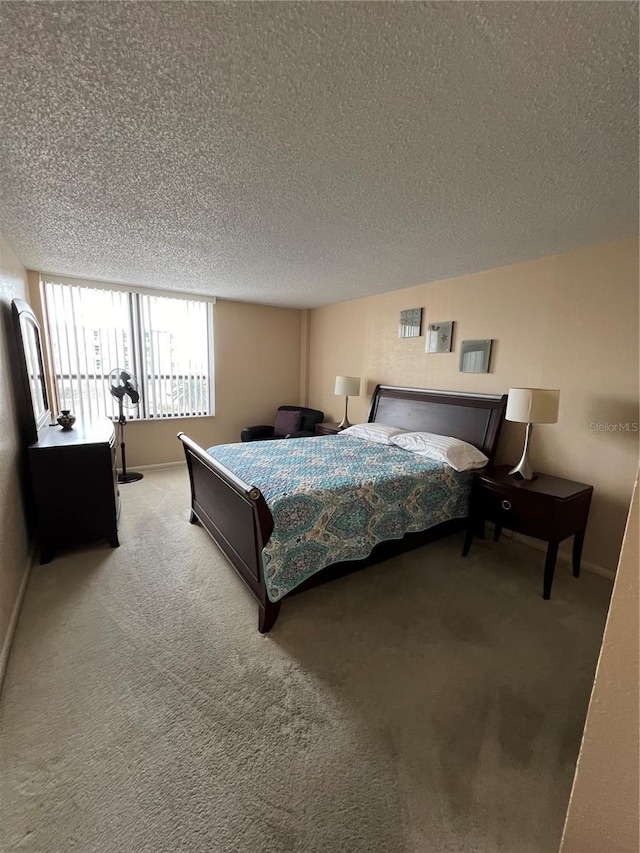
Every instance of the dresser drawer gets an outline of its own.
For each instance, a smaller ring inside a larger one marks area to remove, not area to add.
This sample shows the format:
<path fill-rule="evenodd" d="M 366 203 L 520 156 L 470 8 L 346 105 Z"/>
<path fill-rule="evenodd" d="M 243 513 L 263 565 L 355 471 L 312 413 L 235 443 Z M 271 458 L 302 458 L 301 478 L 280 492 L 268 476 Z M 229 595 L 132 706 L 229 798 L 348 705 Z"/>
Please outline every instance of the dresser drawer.
<path fill-rule="evenodd" d="M 475 497 L 485 518 L 499 525 L 523 534 L 535 537 L 545 537 L 548 531 L 553 529 L 555 521 L 555 508 L 554 503 L 547 500 L 543 496 L 501 487 L 493 487 L 487 483 L 476 482 L 477 493 Z"/>

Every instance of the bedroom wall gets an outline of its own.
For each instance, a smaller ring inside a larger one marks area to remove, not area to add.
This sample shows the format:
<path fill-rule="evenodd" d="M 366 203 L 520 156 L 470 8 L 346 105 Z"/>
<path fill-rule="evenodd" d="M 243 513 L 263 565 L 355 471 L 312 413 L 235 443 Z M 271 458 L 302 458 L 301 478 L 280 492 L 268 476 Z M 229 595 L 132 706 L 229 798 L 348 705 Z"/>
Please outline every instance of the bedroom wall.
<path fill-rule="evenodd" d="M 29 545 L 23 512 L 23 505 L 19 472 L 20 445 L 14 410 L 14 385 L 9 368 L 9 346 L 13 332 L 10 306 L 13 298 L 26 298 L 26 270 L 4 238 L 0 234 L 0 306 L 1 310 L 0 331 L 0 410 L 0 674 L 3 669 L 7 651 L 8 632 L 28 562 Z"/>
<path fill-rule="evenodd" d="M 638 759 L 640 740 L 638 677 L 640 666 L 638 597 L 639 593 L 639 526 L 640 500 L 637 480 L 598 665 L 573 786 L 560 853 L 634 853 L 640 849 L 639 808 L 640 778 Z"/>
<path fill-rule="evenodd" d="M 376 383 L 504 394 L 511 385 L 561 389 L 559 423 L 534 428 L 532 455 L 536 469 L 595 485 L 595 491 L 585 546 L 585 560 L 613 571 L 616 566 L 638 461 L 638 432 L 596 428 L 592 424 L 638 423 L 638 240 L 630 239 L 529 262 L 315 309 L 311 312 L 309 352 L 309 404 L 325 410 L 328 420 L 340 420 L 344 400 L 333 395 L 335 374 L 362 376 L 361 396 L 349 400 L 350 421 L 366 420 L 369 399 Z M 398 316 L 401 309 L 423 307 L 423 323 L 455 320 L 453 353 L 426 355 L 424 335 L 416 339 L 398 339 Z M 491 372 L 482 376 L 457 372 L 462 339 L 494 338 Z M 497 462 L 516 462 L 522 447 L 524 427 L 506 423 Z"/>

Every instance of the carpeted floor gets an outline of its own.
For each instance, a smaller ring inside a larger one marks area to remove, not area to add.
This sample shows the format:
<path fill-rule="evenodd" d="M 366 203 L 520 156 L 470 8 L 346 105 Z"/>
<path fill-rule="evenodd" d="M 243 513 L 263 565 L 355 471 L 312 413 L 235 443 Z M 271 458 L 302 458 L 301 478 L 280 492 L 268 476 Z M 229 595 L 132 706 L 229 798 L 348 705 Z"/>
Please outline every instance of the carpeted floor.
<path fill-rule="evenodd" d="M 149 473 L 142 482 L 124 486 L 120 549 L 101 547 L 67 555 L 33 570 L 8 669 L 0 708 L 2 772 L 0 848 L 31 853 L 175 853 L 426 853 L 553 853 L 557 852 L 608 603 L 610 583 L 587 573 L 576 582 L 565 564 L 559 564 L 551 602 L 540 599 L 542 554 L 511 541 L 477 543 L 464 561 L 457 536 L 287 600 L 272 634 L 263 638 L 257 631 L 257 607 L 203 530 L 188 523 L 188 481 L 183 468 Z"/>

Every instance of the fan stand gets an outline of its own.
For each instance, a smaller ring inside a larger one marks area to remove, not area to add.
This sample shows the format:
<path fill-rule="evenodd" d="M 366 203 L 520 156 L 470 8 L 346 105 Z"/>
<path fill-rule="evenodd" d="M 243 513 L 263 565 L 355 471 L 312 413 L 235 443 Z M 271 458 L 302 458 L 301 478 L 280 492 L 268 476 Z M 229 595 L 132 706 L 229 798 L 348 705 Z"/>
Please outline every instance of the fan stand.
<path fill-rule="evenodd" d="M 119 397 L 118 401 L 119 405 L 119 416 L 118 420 L 119 428 L 119 441 L 121 450 L 122 468 L 122 472 L 117 477 L 118 483 L 121 484 L 135 482 L 143 479 L 144 475 L 138 472 L 127 472 L 126 465 L 126 457 L 124 435 L 124 428 L 126 424 L 126 418 L 123 413 L 123 397 Z"/>

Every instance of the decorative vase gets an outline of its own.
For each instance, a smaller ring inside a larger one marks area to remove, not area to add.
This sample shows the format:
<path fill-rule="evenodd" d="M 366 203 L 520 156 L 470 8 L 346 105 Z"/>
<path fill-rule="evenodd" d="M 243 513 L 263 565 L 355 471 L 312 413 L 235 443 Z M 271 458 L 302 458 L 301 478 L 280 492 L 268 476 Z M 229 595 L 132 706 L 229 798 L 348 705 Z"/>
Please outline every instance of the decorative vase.
<path fill-rule="evenodd" d="M 70 410 L 61 410 L 61 414 L 57 418 L 57 423 L 61 426 L 63 430 L 70 430 L 73 426 L 76 420 L 75 416 L 71 414 Z"/>

